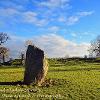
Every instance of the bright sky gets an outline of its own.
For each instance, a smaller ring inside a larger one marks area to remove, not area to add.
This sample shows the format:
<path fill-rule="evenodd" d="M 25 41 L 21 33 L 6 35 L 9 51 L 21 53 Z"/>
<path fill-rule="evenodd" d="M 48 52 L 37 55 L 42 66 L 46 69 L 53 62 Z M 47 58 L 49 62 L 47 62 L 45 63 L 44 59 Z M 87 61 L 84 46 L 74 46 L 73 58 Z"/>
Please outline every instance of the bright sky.
<path fill-rule="evenodd" d="M 89 46 L 89 42 L 97 36 L 100 32 L 100 12 L 100 1 L 98 0 L 0 0 L 0 31 L 8 33 L 12 40 L 8 41 L 7 46 L 10 48 L 12 55 L 18 55 L 19 52 L 24 49 L 25 44 L 24 46 L 26 40 L 31 39 L 35 45 L 39 46 L 40 48 L 44 50 L 46 54 L 50 57 L 63 57 L 67 55 L 74 56 L 83 56 L 87 54 L 87 50 Z"/>

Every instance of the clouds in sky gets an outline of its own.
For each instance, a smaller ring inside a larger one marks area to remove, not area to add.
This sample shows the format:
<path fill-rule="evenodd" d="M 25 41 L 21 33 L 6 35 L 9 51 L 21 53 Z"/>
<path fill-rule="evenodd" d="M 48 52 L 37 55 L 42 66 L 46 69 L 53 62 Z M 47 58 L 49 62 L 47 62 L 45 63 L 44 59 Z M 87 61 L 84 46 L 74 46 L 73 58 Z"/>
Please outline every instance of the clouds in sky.
<path fill-rule="evenodd" d="M 49 22 L 50 24 L 50 20 L 47 20 L 50 18 L 45 19 L 47 18 L 43 18 L 39 19 L 38 17 L 38 13 L 31 11 L 27 11 L 23 12 L 19 11 L 16 9 L 8 8 L 4 8 L 6 9 L 0 9 L 1 16 L 0 14 L 0 16 L 6 18 L 13 18 L 12 20 L 12 22 L 14 18 L 15 19 L 18 21 L 16 22 L 22 22 L 32 24 L 39 26 L 42 26 L 43 28 L 43 26 L 48 24 Z M 86 11 L 88 12 L 84 11 L 86 12 L 78 12 L 77 15 L 74 16 L 74 15 L 68 17 L 62 16 L 63 17 L 58 17 L 58 22 L 61 22 L 66 24 L 67 25 L 72 25 L 79 21 L 82 17 L 88 16 L 94 13 L 92 12 L 94 11 Z M 49 15 L 48 16 L 49 18 Z"/>
<path fill-rule="evenodd" d="M 49 57 L 65 57 L 66 55 L 73 56 L 83 56 L 87 54 L 88 54 L 88 50 L 87 52 L 89 45 L 88 43 L 84 43 L 78 44 L 70 41 L 66 39 L 59 35 L 55 34 L 50 34 L 46 35 L 43 35 L 34 37 L 34 36 L 29 39 L 32 40 L 34 44 L 44 50 L 46 55 Z M 15 57 L 17 56 L 18 57 L 22 51 L 26 50 L 25 47 L 25 42 L 27 39 L 19 37 L 12 37 L 12 39 L 11 41 L 13 42 L 9 42 L 7 46 L 8 48 L 12 48 L 12 47 L 14 48 L 10 50 L 12 51 L 10 51 L 12 56 Z M 14 40 L 15 40 L 17 41 L 12 41 Z"/>
<path fill-rule="evenodd" d="M 95 12 L 93 11 L 83 11 L 81 12 L 77 12 L 76 15 L 69 16 L 68 18 L 67 18 L 63 16 L 58 18 L 58 19 L 60 22 L 64 22 L 68 25 L 72 25 L 76 23 L 83 17 L 85 17 L 93 14 Z"/>
<path fill-rule="evenodd" d="M 85 43 L 79 44 L 79 45 L 75 43 L 65 39 L 62 37 L 58 35 L 54 34 L 50 34 L 46 35 L 43 35 L 39 37 L 38 37 L 35 39 L 33 40 L 38 40 L 33 42 L 38 45 L 40 47 L 46 52 L 49 57 L 65 57 L 66 55 L 73 56 L 84 56 L 84 55 L 89 53 L 87 51 L 89 44 Z"/>
<path fill-rule="evenodd" d="M 50 33 L 57 33 L 60 29 L 60 27 L 56 26 L 51 26 L 53 27 L 49 27 L 48 29 Z"/>
<path fill-rule="evenodd" d="M 17 1 L 17 0 L 15 0 L 15 2 L 11 2 L 10 0 L 7 6 L 7 4 L 4 4 L 5 2 L 1 2 L 1 4 L 5 5 L 5 7 L 2 7 L 0 8 L 0 13 L 2 14 L 0 15 L 1 18 L 2 16 L 5 17 L 3 18 L 4 21 L 6 19 L 10 17 L 10 19 L 7 20 L 12 20 L 13 23 L 13 19 L 15 19 L 16 20 L 16 22 L 19 22 L 19 23 L 32 24 L 36 26 L 44 27 L 45 25 L 49 25 L 50 23 L 53 23 L 55 22 L 60 24 L 62 23 L 66 25 L 72 25 L 78 22 L 82 17 L 86 17 L 86 16 L 92 15 L 94 11 L 81 11 L 81 12 L 76 12 L 76 14 L 75 15 L 72 13 L 71 15 L 68 11 L 70 11 L 67 8 L 69 8 L 71 5 L 70 5 L 70 0 L 47 0 L 46 2 L 45 0 L 42 1 L 32 0 L 33 1 L 25 0 L 26 3 L 22 3 L 23 1 Z M 30 6 L 28 5 L 30 2 L 31 6 L 33 6 L 34 7 L 34 9 L 32 8 L 32 9 L 28 9 L 28 7 L 27 6 Z M 8 5 L 11 5 L 9 8 Z M 13 7 L 12 5 L 14 5 Z M 16 6 L 15 8 L 14 6 Z M 18 9 L 17 6 L 18 6 Z M 27 6 L 26 5 L 27 4 Z M 36 9 L 34 10 L 34 9 Z M 4 18 L 6 18 L 4 19 Z M 26 6 L 26 7 L 25 7 Z M 2 20 L 1 21 L 2 21 Z M 10 23 L 10 22 L 9 23 Z"/>
<path fill-rule="evenodd" d="M 42 26 L 47 23 L 46 19 L 38 19 L 37 15 L 38 16 L 39 15 L 35 12 L 29 11 L 22 13 L 20 13 L 20 15 L 22 18 L 23 22 L 24 22 L 37 25 L 38 26 Z"/>
<path fill-rule="evenodd" d="M 54 8 L 58 7 L 63 8 L 67 5 L 68 7 L 69 3 L 69 0 L 47 0 L 49 1 L 44 1 L 39 4 L 40 6 L 44 6 L 49 8 L 52 9 L 50 8 Z"/>
<path fill-rule="evenodd" d="M 17 33 L 15 37 L 12 33 L 11 38 L 12 38 L 11 41 L 13 42 L 10 42 L 7 44 L 9 48 L 12 52 L 14 56 L 14 57 L 18 55 L 17 53 L 25 49 L 25 41 L 29 39 L 33 40 L 33 43 L 40 47 L 40 48 L 44 50 L 49 57 L 63 57 L 67 55 L 74 56 L 82 56 L 86 54 L 87 54 L 87 50 L 89 45 L 90 44 L 81 42 L 83 43 L 78 44 L 79 40 L 77 39 L 78 42 L 76 43 L 71 41 L 70 35 L 76 39 L 77 37 L 81 38 L 82 37 L 78 32 L 78 35 L 76 30 L 76 32 L 70 33 L 72 32 L 68 32 L 65 30 L 71 30 L 76 28 L 72 28 L 72 29 L 69 27 L 73 27 L 78 22 L 79 22 L 86 17 L 90 16 L 96 12 L 92 9 L 76 9 L 75 11 L 71 2 L 75 0 L 0 0 L 0 25 L 1 29 L 7 32 Z M 14 23 L 12 25 L 12 27 L 10 27 L 10 23 Z M 64 38 L 63 34 L 66 35 L 66 38 Z M 76 1 L 76 5 L 78 5 L 77 3 Z M 2 27 L 3 24 L 3 29 Z M 13 46 L 14 48 L 11 47 Z M 77 30 L 77 26 L 76 29 Z M 25 35 L 26 33 L 26 37 Z M 67 37 L 68 35 L 68 39 Z"/>
<path fill-rule="evenodd" d="M 22 12 L 16 9 L 10 8 L 3 8 L 5 9 L 0 9 L 1 16 L 0 14 L 0 16 L 3 17 L 4 20 L 8 18 L 10 18 L 7 20 L 13 20 L 11 21 L 16 20 L 16 22 L 20 23 L 24 22 L 22 23 L 27 23 L 34 24 L 38 26 L 40 26 L 44 24 L 45 23 L 46 25 L 46 20 L 44 19 L 38 19 L 37 17 L 37 13 L 36 12 L 28 11 Z"/>

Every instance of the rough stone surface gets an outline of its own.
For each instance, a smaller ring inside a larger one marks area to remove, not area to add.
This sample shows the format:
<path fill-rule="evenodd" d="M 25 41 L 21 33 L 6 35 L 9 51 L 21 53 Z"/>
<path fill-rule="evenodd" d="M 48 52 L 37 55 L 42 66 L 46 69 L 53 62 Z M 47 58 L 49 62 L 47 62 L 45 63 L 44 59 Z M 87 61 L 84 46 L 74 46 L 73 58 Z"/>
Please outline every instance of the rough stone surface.
<path fill-rule="evenodd" d="M 29 45 L 26 53 L 25 69 L 24 78 L 24 83 L 26 84 L 30 84 L 35 83 L 39 85 L 41 85 L 44 80 L 47 73 L 48 67 L 48 63 L 44 55 L 44 51 L 40 49 L 39 48 L 32 45 Z"/>

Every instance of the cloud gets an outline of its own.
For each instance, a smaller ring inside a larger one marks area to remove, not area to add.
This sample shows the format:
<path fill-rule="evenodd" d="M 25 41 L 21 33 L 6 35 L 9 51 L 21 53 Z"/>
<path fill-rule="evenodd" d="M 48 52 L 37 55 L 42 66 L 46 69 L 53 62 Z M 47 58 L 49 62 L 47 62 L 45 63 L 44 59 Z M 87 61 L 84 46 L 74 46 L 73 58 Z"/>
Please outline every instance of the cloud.
<path fill-rule="evenodd" d="M 68 25 L 72 25 L 79 21 L 82 17 L 88 16 L 93 14 L 95 12 L 93 11 L 85 11 L 83 12 L 79 12 L 75 15 L 77 16 L 72 16 L 67 19 L 67 23 Z"/>
<path fill-rule="evenodd" d="M 45 25 L 49 22 L 48 21 L 47 19 L 39 19 L 38 17 L 38 13 L 37 12 L 29 11 L 25 11 L 27 12 L 20 13 L 20 15 L 22 18 L 23 19 L 22 22 L 32 24 L 37 26 L 41 26 L 40 27 Z"/>
<path fill-rule="evenodd" d="M 24 3 L 25 5 L 24 5 L 23 6 L 22 1 L 19 1 L 15 0 L 15 4 L 14 2 L 9 2 L 9 4 L 14 5 L 16 6 L 16 7 L 11 6 L 12 7 L 8 7 L 7 4 L 6 5 L 7 7 L 1 7 L 0 9 L 0 13 L 1 13 L 0 17 L 2 17 L 4 23 L 7 20 L 7 22 L 9 21 L 9 23 L 19 23 L 31 24 L 37 26 L 42 27 L 49 24 L 50 22 L 53 23 L 54 21 L 57 22 L 61 22 L 68 25 L 72 25 L 76 23 L 83 17 L 91 15 L 95 12 L 93 11 L 83 11 L 79 12 L 74 15 L 69 16 L 70 13 L 65 10 L 68 10 L 69 6 L 70 0 L 52 0 L 40 1 L 34 0 L 30 2 L 29 0 L 25 0 L 26 3 Z M 36 10 L 29 9 L 25 8 L 27 7 L 25 6 L 27 4 L 28 7 L 29 2 L 32 3 L 34 8 L 36 8 Z M 9 20 L 13 20 L 11 22 Z M 18 8 L 16 8 L 17 6 L 18 6 Z M 4 6 L 4 1 L 3 4 Z M 17 5 L 19 4 L 19 6 Z M 8 19 L 6 18 L 10 18 Z M 24 8 L 26 9 L 23 9 Z"/>
<path fill-rule="evenodd" d="M 66 5 L 68 5 L 69 0 L 50 0 L 46 1 L 42 1 L 41 3 L 39 3 L 40 6 L 44 6 L 50 8 L 62 7 L 62 8 Z"/>
<path fill-rule="evenodd" d="M 57 21 L 62 22 L 68 25 L 72 25 L 79 21 L 80 20 L 80 16 L 76 16 L 72 15 L 74 16 L 64 17 L 62 16 L 57 19 L 59 20 Z"/>
<path fill-rule="evenodd" d="M 60 29 L 60 27 L 56 26 L 51 26 L 53 27 L 49 27 L 48 30 L 50 32 L 57 33 Z"/>
<path fill-rule="evenodd" d="M 72 25 L 79 21 L 80 17 L 76 16 L 72 16 L 68 18 L 66 22 L 68 26 L 69 25 Z"/>
<path fill-rule="evenodd" d="M 59 22 L 65 22 L 66 21 L 66 17 L 64 16 L 60 16 L 58 19 Z"/>
<path fill-rule="evenodd" d="M 85 17 L 93 14 L 95 12 L 93 11 L 82 11 L 84 12 L 79 12 L 75 14 L 77 15 L 72 15 L 68 17 L 62 16 L 61 15 L 58 19 L 59 22 L 63 22 L 67 24 L 67 25 L 71 25 L 75 24 L 83 17 Z"/>
<path fill-rule="evenodd" d="M 0 13 L 1 13 L 0 17 L 4 17 L 3 18 L 5 21 L 8 17 L 9 18 L 13 21 L 17 20 L 15 21 L 17 22 L 20 23 L 18 22 L 23 23 L 27 23 L 32 24 L 38 26 L 43 26 L 47 24 L 48 22 L 48 20 L 46 19 L 39 19 L 38 17 L 38 13 L 31 11 L 25 11 L 23 12 L 13 8 L 2 8 L 1 10 L 0 8 Z"/>
<path fill-rule="evenodd" d="M 27 0 L 0 0 L 0 7 L 3 8 L 7 8 L 20 9 L 18 10 L 23 9 L 22 3 L 23 4 L 27 3 L 25 1 Z"/>
<path fill-rule="evenodd" d="M 77 33 L 73 33 L 71 34 L 73 37 L 77 37 Z"/>
<path fill-rule="evenodd" d="M 48 34 L 50 35 L 42 36 L 37 38 L 37 42 L 38 41 L 40 42 L 36 44 L 43 49 L 47 54 L 49 57 L 64 57 L 65 55 L 76 56 L 83 56 L 88 53 L 87 52 L 87 51 L 89 44 L 85 43 L 81 44 L 77 44 L 65 39 L 62 37 L 58 35 L 54 34 Z"/>
<path fill-rule="evenodd" d="M 38 14 L 36 12 L 28 11 L 21 14 L 23 20 L 22 21 L 22 22 L 35 25 L 36 26 L 41 27 L 47 25 L 49 21 L 50 20 L 42 18 L 40 19 L 38 18 Z"/>
<path fill-rule="evenodd" d="M 87 15 L 91 15 L 95 12 L 93 11 L 85 11 L 81 12 L 78 12 L 77 15 L 79 15 L 80 17 L 89 16 Z"/>
<path fill-rule="evenodd" d="M 37 46 L 44 50 L 47 56 L 48 54 L 48 57 L 65 57 L 66 55 L 73 56 L 83 56 L 89 53 L 87 52 L 89 45 L 88 43 L 83 43 L 79 44 L 75 43 L 63 38 L 63 37 L 56 34 L 49 34 L 47 35 L 43 35 L 31 38 L 29 39 L 33 40 L 33 43 Z M 14 57 L 19 55 L 21 52 L 22 51 L 26 50 L 25 49 L 25 41 L 27 41 L 23 39 L 23 41 L 20 37 L 19 40 L 17 36 L 16 40 L 15 42 L 12 38 L 12 42 L 9 42 L 8 47 L 9 48 L 10 48 L 12 56 L 13 54 L 14 56 Z"/>
<path fill-rule="evenodd" d="M 10 17 L 16 14 L 20 14 L 19 13 L 16 9 L 8 8 L 4 9 L 6 8 L 2 8 L 1 10 L 0 8 L 0 16 L 6 17 Z"/>
<path fill-rule="evenodd" d="M 70 7 L 69 2 L 70 4 L 70 0 L 42 0 L 40 1 L 36 0 L 32 0 L 33 4 L 34 7 L 34 4 L 37 9 L 38 14 L 39 12 L 39 17 L 40 15 L 42 19 L 43 18 L 45 21 L 43 22 L 48 23 L 46 25 L 49 23 L 53 23 L 55 20 L 55 22 L 58 20 L 56 20 L 58 16 L 63 14 L 64 17 L 63 11 L 64 12 L 68 13 L 67 12 L 67 11 Z"/>
<path fill-rule="evenodd" d="M 1 15 L 0 16 L 4 16 L 3 21 L 4 23 L 6 19 L 7 21 L 7 22 L 11 23 L 11 21 L 8 20 L 12 20 L 12 24 L 13 22 L 15 25 L 15 22 L 20 23 L 30 24 L 41 27 L 49 24 L 49 23 L 53 24 L 54 20 L 56 22 L 63 22 L 63 23 L 68 25 L 72 25 L 76 23 L 83 17 L 91 15 L 95 12 L 93 11 L 83 11 L 76 13 L 74 14 L 76 15 L 70 15 L 69 11 L 68 13 L 68 9 L 70 6 L 70 0 L 30 0 L 32 1 L 28 0 L 19 0 L 21 1 L 16 0 L 12 1 L 8 0 L 6 2 L 2 1 L 0 1 L 0 2 L 2 6 L 0 7 L 0 11 Z M 34 6 L 32 7 L 36 9 L 33 9 L 30 7 L 30 9 L 27 9 L 27 6 L 30 6 L 28 5 L 32 6 Z M 9 19 L 6 18 L 10 17 L 9 18 Z M 2 21 L 1 19 L 0 21 Z"/>

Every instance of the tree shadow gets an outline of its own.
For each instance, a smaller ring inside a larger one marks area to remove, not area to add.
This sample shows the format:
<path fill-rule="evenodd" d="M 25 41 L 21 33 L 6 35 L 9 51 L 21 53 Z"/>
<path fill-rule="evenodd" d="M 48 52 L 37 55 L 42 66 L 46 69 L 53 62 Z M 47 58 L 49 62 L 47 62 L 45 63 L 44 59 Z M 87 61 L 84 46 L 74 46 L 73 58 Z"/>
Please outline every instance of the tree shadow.
<path fill-rule="evenodd" d="M 0 85 L 15 85 L 13 86 L 20 85 L 24 85 L 24 82 L 20 81 L 15 81 L 17 82 L 0 82 Z"/>

